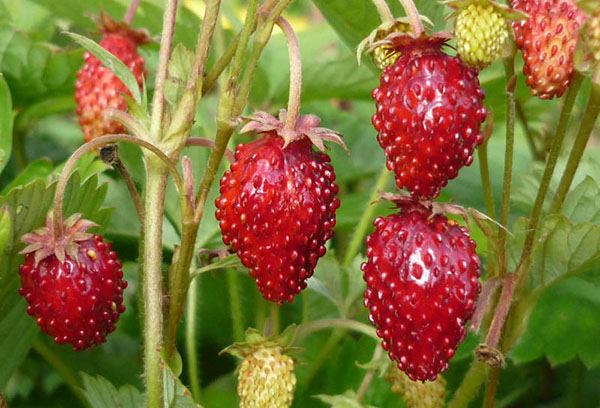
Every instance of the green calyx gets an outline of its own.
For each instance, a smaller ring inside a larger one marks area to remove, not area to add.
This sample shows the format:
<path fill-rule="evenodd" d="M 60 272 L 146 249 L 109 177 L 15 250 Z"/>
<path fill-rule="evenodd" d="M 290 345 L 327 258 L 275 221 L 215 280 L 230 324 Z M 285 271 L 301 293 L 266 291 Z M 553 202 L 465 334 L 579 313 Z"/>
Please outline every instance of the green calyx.
<path fill-rule="evenodd" d="M 527 14 L 507 7 L 490 0 L 451 0 L 441 3 L 456 9 L 449 17 L 456 17 L 454 32 L 456 39 L 458 54 L 463 62 L 480 70 L 488 66 L 501 56 L 505 43 L 509 36 L 509 30 L 508 21 L 528 18 Z"/>
<path fill-rule="evenodd" d="M 291 346 L 294 340 L 296 332 L 296 325 L 289 325 L 282 333 L 270 336 L 266 336 L 258 330 L 253 328 L 249 328 L 246 330 L 244 342 L 235 343 L 222 350 L 219 354 L 227 353 L 243 359 L 250 355 L 259 349 L 270 348 L 280 348 L 284 352 L 291 355 L 295 355 L 300 349 L 296 347 Z"/>

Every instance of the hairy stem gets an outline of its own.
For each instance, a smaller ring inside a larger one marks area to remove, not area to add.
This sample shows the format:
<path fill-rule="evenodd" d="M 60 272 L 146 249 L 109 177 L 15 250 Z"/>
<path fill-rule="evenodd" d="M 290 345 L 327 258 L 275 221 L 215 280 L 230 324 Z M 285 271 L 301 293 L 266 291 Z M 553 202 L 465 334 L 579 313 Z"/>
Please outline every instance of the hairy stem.
<path fill-rule="evenodd" d="M 164 89 L 167 76 L 168 64 L 171 54 L 174 30 L 178 0 L 167 0 L 163 18 L 163 23 L 160 47 L 158 66 L 156 74 L 155 83 L 154 94 L 152 102 L 152 109 L 150 131 L 150 138 L 155 142 L 159 141 L 162 137 L 163 120 L 164 110 Z"/>
<path fill-rule="evenodd" d="M 142 256 L 144 277 L 143 282 L 144 304 L 144 353 L 146 392 L 146 407 L 151 408 L 161 408 L 163 404 L 163 391 L 161 357 L 160 351 L 163 344 L 163 281 L 161 268 L 162 264 L 162 241 L 164 205 L 168 175 L 168 171 L 163 163 L 152 157 L 146 157 L 145 223 L 144 236 L 144 247 Z"/>
<path fill-rule="evenodd" d="M 373 3 L 377 9 L 379 15 L 382 22 L 383 23 L 387 23 L 393 21 L 394 21 L 394 17 L 390 9 L 385 0 L 372 0 Z"/>
<path fill-rule="evenodd" d="M 184 194 L 183 182 L 177 169 L 166 155 L 158 148 L 149 142 L 135 137 L 123 134 L 117 134 L 113 135 L 107 135 L 96 138 L 79 147 L 69 158 L 65 164 L 57 185 L 55 196 L 53 215 L 53 225 L 56 237 L 62 235 L 63 221 L 62 211 L 64 195 L 68 179 L 81 156 L 89 151 L 111 143 L 123 142 L 135 144 L 148 150 L 153 153 L 167 167 L 174 179 L 175 184 L 180 194 Z"/>
<path fill-rule="evenodd" d="M 380 173 L 367 202 L 367 206 L 364 210 L 354 231 L 350 242 L 344 256 L 343 265 L 347 267 L 351 265 L 354 258 L 357 254 L 364 240 L 368 228 L 372 226 L 373 216 L 377 206 L 373 204 L 379 196 L 378 192 L 384 190 L 387 185 L 392 173 L 384 166 Z"/>
<path fill-rule="evenodd" d="M 517 270 L 521 275 L 519 279 L 523 282 L 527 273 L 528 268 L 523 267 L 528 263 L 529 257 L 531 253 L 535 235 L 542 212 L 545 199 L 566 133 L 567 127 L 574 103 L 583 78 L 579 73 L 575 72 L 571 85 L 568 89 L 562 109 L 560 119 L 544 171 L 540 185 L 532 211 L 523 250 Z"/>
<path fill-rule="evenodd" d="M 80 382 L 75 372 L 50 348 L 40 340 L 36 339 L 33 343 L 32 347 L 34 351 L 47 361 L 62 377 L 69 388 L 76 398 L 81 402 L 83 406 L 88 407 L 89 404 L 82 391 Z"/>
<path fill-rule="evenodd" d="M 291 130 L 295 129 L 299 114 L 301 98 L 302 78 L 301 55 L 297 38 L 291 26 L 287 20 L 280 16 L 277 21 L 277 25 L 280 27 L 286 38 L 288 47 L 290 68 L 290 81 L 288 107 L 285 128 Z"/>
<path fill-rule="evenodd" d="M 414 0 L 399 0 L 403 7 L 409 19 L 411 27 L 412 32 L 415 37 L 419 37 L 424 31 L 423 25 L 418 11 L 413 1 Z"/>
<path fill-rule="evenodd" d="M 486 385 L 484 399 L 482 407 L 485 408 L 493 408 L 495 400 L 499 378 L 500 372 L 500 367 L 491 367 L 488 372 L 488 377 Z"/>
<path fill-rule="evenodd" d="M 368 370 L 363 379 L 360 385 L 356 395 L 356 400 L 359 404 L 362 402 L 368 389 L 371 384 L 374 377 L 378 369 L 373 368 L 373 369 Z M 373 361 L 379 359 L 383 351 L 382 347 L 378 343 L 376 346 L 371 360 Z"/>
<path fill-rule="evenodd" d="M 506 228 L 499 228 L 498 233 L 498 246 L 499 250 L 498 259 L 499 268 L 498 272 L 500 277 L 504 277 L 507 272 L 507 265 L 506 242 L 510 204 L 511 187 L 512 177 L 512 170 L 514 150 L 515 105 L 515 99 L 516 77 L 514 69 L 514 52 L 512 55 L 504 59 L 504 63 L 507 81 L 506 89 L 507 95 L 507 111 L 505 161 L 502 198 L 499 223 Z"/>
<path fill-rule="evenodd" d="M 488 123 L 486 126 L 484 133 L 484 140 L 477 150 L 479 159 L 480 172 L 482 185 L 487 214 L 490 218 L 495 219 L 495 203 L 491 183 L 490 176 L 487 150 L 489 139 L 493 131 L 493 113 L 488 113 Z"/>
<path fill-rule="evenodd" d="M 140 3 L 140 0 L 131 0 L 131 2 L 129 6 L 123 19 L 123 21 L 130 26 L 135 16 L 136 11 Z"/>
<path fill-rule="evenodd" d="M 462 382 L 447 406 L 447 408 L 467 408 L 469 404 L 476 396 L 484 382 L 486 373 L 486 364 L 476 360 L 474 360 L 464 377 Z"/>
<path fill-rule="evenodd" d="M 571 152 L 568 159 L 567 164 L 550 208 L 549 213 L 555 213 L 559 212 L 569 190 L 577 170 L 586 146 L 593 130 L 596 121 L 600 112 L 600 85 L 592 83 L 592 88 L 587 107 Z"/>
<path fill-rule="evenodd" d="M 534 136 L 529 126 L 529 124 L 521 102 L 516 98 L 515 103 L 517 117 L 523 127 L 525 134 L 532 156 L 534 160 L 544 160 L 544 152 L 539 150 L 538 150 Z"/>

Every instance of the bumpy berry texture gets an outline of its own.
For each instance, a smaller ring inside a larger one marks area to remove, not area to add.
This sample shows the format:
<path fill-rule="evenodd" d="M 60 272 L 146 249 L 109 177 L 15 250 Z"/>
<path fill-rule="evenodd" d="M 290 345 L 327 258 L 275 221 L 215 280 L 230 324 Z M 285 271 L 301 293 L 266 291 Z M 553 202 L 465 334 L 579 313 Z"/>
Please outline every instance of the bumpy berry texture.
<path fill-rule="evenodd" d="M 588 21 L 588 25 L 586 33 L 587 46 L 592 52 L 596 61 L 600 61 L 600 3 L 595 11 L 590 17 Z"/>
<path fill-rule="evenodd" d="M 306 281 L 313 273 L 318 260 L 326 251 L 325 244 L 333 235 L 333 228 L 336 222 L 335 213 L 340 204 L 337 194 L 338 188 L 334 181 L 336 177 L 328 155 L 313 150 L 311 142 L 307 136 L 292 142 L 284 148 L 284 140 L 273 132 L 268 132 L 264 137 L 247 145 L 241 144 L 236 148 L 235 161 L 221 179 L 220 197 L 216 199 L 216 217 L 219 221 L 224 243 L 231 246 L 256 282 L 264 298 L 281 304 L 286 301 L 293 302 L 294 296 L 307 286 Z"/>
<path fill-rule="evenodd" d="M 97 235 L 86 240 L 77 242 L 75 255 L 71 250 L 62 255 L 62 261 L 53 253 L 36 262 L 36 252 L 30 252 L 25 255 L 25 262 L 20 266 L 21 284 L 19 292 L 28 301 L 27 313 L 35 318 L 39 327 L 59 344 L 69 344 L 76 350 L 88 349 L 106 341 L 106 336 L 113 331 L 121 313 L 126 310 L 123 304 L 123 291 L 128 285 L 123 279 L 122 265 L 109 243 L 103 241 L 102 237 Z"/>
<path fill-rule="evenodd" d="M 387 371 L 385 379 L 392 385 L 392 391 L 397 394 L 400 394 L 406 406 L 410 408 L 442 408 L 446 406 L 445 400 L 446 394 L 446 381 L 442 376 L 438 376 L 436 380 L 432 382 L 417 382 L 410 380 L 406 374 L 398 369 L 393 363 Z"/>
<path fill-rule="evenodd" d="M 373 62 L 378 68 L 382 70 L 389 66 L 393 65 L 396 60 L 400 56 L 399 52 L 395 51 L 393 47 L 389 45 L 380 45 L 373 50 L 372 54 Z M 396 21 L 392 26 L 385 30 L 378 31 L 373 41 L 377 41 L 381 40 L 392 33 L 402 33 L 411 34 L 412 32 L 410 24 L 400 21 Z"/>
<path fill-rule="evenodd" d="M 264 347 L 258 349 L 244 359 L 239 368 L 237 391 L 240 399 L 239 408 L 263 408 L 267 407 L 278 408 L 287 408 L 291 406 L 296 385 L 296 377 L 294 373 L 294 361 L 290 356 L 283 354 L 281 347 Z"/>
<path fill-rule="evenodd" d="M 448 367 L 448 362 L 466 335 L 465 324 L 473 314 L 477 297 L 481 289 L 479 281 L 480 263 L 475 250 L 475 242 L 471 240 L 467 230 L 440 214 L 433 216 L 430 211 L 407 207 L 399 212 L 384 218 L 379 217 L 374 221 L 375 231 L 366 240 L 368 261 L 362 265 L 367 288 L 364 297 L 364 304 L 370 311 L 369 319 L 377 329 L 377 334 L 382 340 L 382 347 L 389 353 L 389 357 L 413 380 L 435 380 L 437 375 Z"/>
<path fill-rule="evenodd" d="M 104 113 L 105 109 L 127 110 L 127 104 L 123 94 L 132 96 L 127 87 L 91 53 L 87 52 L 84 55 L 84 66 L 79 70 L 75 86 L 75 99 L 77 106 L 76 111 L 86 142 L 94 138 L 107 134 L 124 133 L 125 129 L 120 123 L 106 118 Z M 144 58 L 138 55 L 136 38 L 125 33 L 109 33 L 101 40 L 99 44 L 118 58 L 132 71 L 141 87 L 142 77 L 145 73 L 144 66 Z"/>
<path fill-rule="evenodd" d="M 408 190 L 413 197 L 420 199 L 436 198 L 449 179 L 456 178 L 461 167 L 471 165 L 474 148 L 482 142 L 481 123 L 485 120 L 487 112 L 483 106 L 484 92 L 480 87 L 476 69 L 465 66 L 458 57 L 452 57 L 440 51 L 444 41 L 423 41 L 415 40 L 402 47 L 395 47 L 403 53 L 394 64 L 383 71 L 379 88 L 373 89 L 372 96 L 376 102 L 377 110 L 371 120 L 378 134 L 377 139 L 384 150 L 388 169 L 394 172 L 397 186 Z"/>
<path fill-rule="evenodd" d="M 497 59 L 500 55 L 509 33 L 506 21 L 500 12 L 494 8 L 492 4 L 471 4 L 460 10 L 456 17 L 454 33 L 456 37 L 457 51 L 462 61 L 468 65 L 481 69 L 485 68 Z"/>
<path fill-rule="evenodd" d="M 574 70 L 573 57 L 580 30 L 585 21 L 585 17 L 572 0 L 512 0 L 512 7 L 530 14 L 530 18 L 512 23 L 514 29 L 517 46 L 522 52 L 525 64 L 523 70 L 531 95 L 536 95 L 542 99 L 550 99 L 562 96 L 566 89 L 570 85 Z"/>

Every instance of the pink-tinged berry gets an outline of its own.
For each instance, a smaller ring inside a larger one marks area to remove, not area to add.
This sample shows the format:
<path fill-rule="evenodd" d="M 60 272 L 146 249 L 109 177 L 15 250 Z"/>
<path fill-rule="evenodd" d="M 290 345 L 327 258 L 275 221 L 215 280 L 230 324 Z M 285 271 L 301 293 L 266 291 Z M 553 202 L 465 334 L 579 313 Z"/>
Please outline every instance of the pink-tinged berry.
<path fill-rule="evenodd" d="M 322 139 L 341 141 L 338 133 L 318 127 L 320 120 L 314 115 L 301 116 L 295 130 L 284 129 L 283 124 L 286 112 L 282 110 L 281 122 L 266 113 L 256 113 L 243 131 L 255 130 L 264 137 L 247 145 L 241 144 L 236 148 L 235 161 L 221 179 L 220 197 L 216 199 L 216 217 L 219 221 L 224 243 L 231 246 L 256 282 L 259 289 L 265 299 L 281 304 L 286 301 L 293 302 L 294 296 L 307 286 L 306 281 L 312 275 L 318 259 L 326 253 L 325 243 L 333 236 L 333 228 L 336 222 L 335 213 L 340 204 L 337 194 L 336 176 L 329 157 L 324 153 L 313 150 L 312 143 L 322 148 Z"/>
<path fill-rule="evenodd" d="M 470 237 L 468 230 L 441 214 L 436 215 L 416 203 L 399 203 L 399 212 L 383 218 L 379 216 L 374 222 L 375 230 L 366 240 L 368 261 L 362 265 L 367 288 L 364 297 L 364 304 L 370 311 L 369 319 L 377 329 L 377 334 L 382 340 L 382 347 L 389 353 L 389 357 L 413 380 L 435 380 L 438 374 L 446 369 L 458 346 L 466 336 L 466 323 L 472 316 L 481 286 L 479 281 L 480 271 L 480 262 L 475 250 L 475 243 Z"/>
<path fill-rule="evenodd" d="M 391 45 L 402 54 L 393 65 L 383 71 L 379 88 L 373 89 L 372 96 L 376 102 L 377 110 L 371 120 L 378 134 L 376 138 L 385 152 L 388 169 L 395 173 L 396 183 L 399 188 L 406 188 L 415 199 L 434 199 L 450 179 L 456 178 L 461 167 L 472 164 L 474 148 L 482 143 L 481 124 L 486 118 L 487 111 L 483 106 L 484 92 L 480 87 L 476 69 L 465 66 L 458 57 L 451 57 L 441 51 L 446 39 L 437 37 L 413 38 L 407 35 L 398 34 L 388 37 Z"/>
<path fill-rule="evenodd" d="M 77 106 L 76 111 L 86 142 L 94 138 L 107 134 L 125 133 L 125 129 L 123 125 L 106 117 L 105 110 L 110 109 L 127 111 L 127 103 L 124 95 L 131 96 L 131 93 L 118 77 L 103 65 L 101 61 L 89 52 L 84 53 L 84 64 L 77 74 L 77 80 L 75 84 L 75 99 Z M 137 54 L 137 45 L 147 42 L 147 37 L 141 32 L 132 30 L 124 23 L 119 24 L 103 13 L 100 27 L 103 37 L 99 44 L 118 58 L 131 70 L 141 88 L 142 85 L 142 77 L 146 75 L 144 67 L 144 58 Z"/>
<path fill-rule="evenodd" d="M 53 337 L 57 344 L 69 344 L 77 351 L 90 348 L 106 341 L 106 336 L 113 331 L 121 313 L 126 310 L 123 304 L 123 291 L 128 285 L 123 279 L 122 265 L 109 243 L 105 242 L 101 236 L 88 233 L 84 231 L 95 224 L 85 220 L 80 220 L 78 214 L 65 221 L 64 231 L 59 237 L 54 236 L 53 228 L 49 216 L 46 227 L 25 235 L 22 240 L 29 245 L 21 252 L 25 254 L 25 262 L 20 266 L 21 284 L 19 292 L 28 302 L 27 313 L 35 318 L 42 331 Z"/>
<path fill-rule="evenodd" d="M 566 89 L 570 85 L 574 70 L 574 52 L 579 36 L 579 31 L 585 22 L 585 16 L 578 8 L 573 0 L 512 0 L 512 7 L 525 12 L 529 14 L 530 18 L 512 23 L 518 48 L 522 51 L 524 62 L 523 72 L 526 76 L 526 82 L 530 89 L 530 93 L 544 99 L 550 99 L 562 96 Z"/>

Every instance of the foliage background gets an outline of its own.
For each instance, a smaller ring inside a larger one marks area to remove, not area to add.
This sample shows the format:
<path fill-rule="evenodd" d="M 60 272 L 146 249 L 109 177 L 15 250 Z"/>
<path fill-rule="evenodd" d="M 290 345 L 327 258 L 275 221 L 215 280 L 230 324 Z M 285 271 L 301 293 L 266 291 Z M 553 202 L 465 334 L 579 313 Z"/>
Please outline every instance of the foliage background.
<path fill-rule="evenodd" d="M 141 331 L 136 302 L 138 221 L 126 189 L 116 173 L 90 155 L 82 161 L 77 179 L 72 180 L 68 212 L 82 211 L 102 224 L 102 231 L 121 256 L 129 286 L 126 292 L 126 311 L 107 343 L 93 350 L 76 353 L 66 347 L 55 346 L 49 337 L 39 333 L 34 321 L 25 312 L 25 302 L 17 294 L 18 236 L 39 224 L 52 200 L 52 184 L 68 156 L 82 143 L 82 135 L 74 113 L 73 86 L 84 52 L 60 32 L 68 30 L 88 35 L 95 27 L 84 13 L 97 13 L 101 8 L 115 16 L 123 16 L 127 3 L 115 0 L 65 0 L 53 2 L 42 0 L 0 0 L 0 88 L 9 91 L 14 112 L 13 139 L 5 125 L 0 141 L 0 205 L 24 205 L 27 211 L 11 213 L 13 228 L 0 267 L 0 388 L 11 407 L 62 407 L 78 404 L 67 382 L 95 390 L 107 387 L 79 374 L 100 375 L 118 388 L 127 384 L 142 390 Z M 346 269 L 340 262 L 385 162 L 369 119 L 375 109 L 369 93 L 378 83 L 378 74 L 367 58 L 357 68 L 354 48 L 378 23 L 377 15 L 369 0 L 296 0 L 287 15 L 298 34 L 303 60 L 304 83 L 302 113 L 318 113 L 325 126 L 342 132 L 352 155 L 348 155 L 335 145 L 329 153 L 336 170 L 342 204 L 337 215 L 336 234 L 307 289 L 293 304 L 281 307 L 281 326 L 343 315 L 368 323 L 362 301 L 364 286 L 359 268 L 362 254 Z M 511 353 L 500 380 L 498 406 L 572 407 L 600 405 L 600 292 L 595 274 L 600 264 L 597 257 L 586 264 L 588 275 L 561 280 L 542 295 L 522 339 Z M 217 353 L 235 340 L 230 313 L 236 306 L 228 294 L 232 274 L 238 274 L 244 326 L 262 326 L 268 309 L 245 270 L 219 271 L 202 275 L 193 282 L 197 307 L 187 310 L 197 318 L 196 344 L 202 389 L 201 402 L 208 407 L 236 407 L 235 358 Z M 298 385 L 294 407 L 326 406 L 313 397 L 318 394 L 339 394 L 358 388 L 365 372 L 355 364 L 368 362 L 376 345 L 372 338 L 322 330 L 303 339 L 302 364 L 297 367 Z M 265 50 L 254 82 L 249 110 L 263 109 L 275 112 L 286 105 L 289 70 L 284 38 L 277 30 Z M 500 62 L 482 72 L 480 78 L 487 94 L 485 104 L 495 117 L 495 130 L 489 144 L 492 183 L 498 207 L 502 184 L 505 108 L 504 73 Z M 543 166 L 532 159 L 522 125 L 517 126 L 511 224 L 530 211 Z M 530 98 L 521 74 L 518 86 L 518 99 L 538 140 L 553 134 L 561 102 Z M 440 198 L 485 212 L 477 159 L 442 191 Z M 193 49 L 200 22 L 201 0 L 183 0 L 177 22 L 174 41 Z M 457 388 L 470 362 L 479 337 L 470 333 L 445 373 L 450 393 Z M 242 24 L 244 1 L 223 1 L 225 23 L 215 46 L 223 48 Z M 214 249 L 223 247 L 212 204 L 218 190 L 214 187 L 199 234 L 199 246 Z M 159 35 L 162 22 L 161 0 L 145 0 L 138 11 L 133 26 L 147 28 L 153 36 Z M 192 136 L 213 138 L 217 92 L 203 98 Z M 174 189 L 166 207 L 164 249 L 168 261 L 178 240 L 178 204 Z M 392 394 L 384 380 L 376 377 L 364 401 L 378 407 L 402 407 L 401 398 Z M 597 139 L 593 136 L 574 184 L 599 174 Z M 435 23 L 435 29 L 452 29 L 444 20 L 446 9 L 431 0 L 416 1 L 419 10 Z M 121 146 L 121 156 L 140 186 L 144 178 L 141 157 L 137 148 Z M 572 140 L 590 90 L 586 81 L 579 96 L 567 140 Z M 142 47 L 149 75 L 147 84 L 152 85 L 159 44 L 155 43 Z M 209 152 L 195 147 L 183 152 L 192 158 L 198 178 Z M 580 220 L 598 222 L 600 203 L 591 194 L 585 209 L 589 217 Z M 485 269 L 487 243 L 483 233 L 474 227 L 473 232 Z M 184 360 L 183 383 L 189 384 L 182 326 L 178 346 Z M 597 191 L 596 183 L 589 179 L 580 188 L 583 192 Z M 388 205 L 377 204 L 376 215 L 388 214 Z M 250 137 L 236 135 L 232 144 L 249 141 Z M 332 337 L 344 336 L 336 346 L 328 349 Z M 400 13 L 399 3 L 391 2 L 396 13 Z M 76 373 L 69 381 L 64 373 Z"/>

